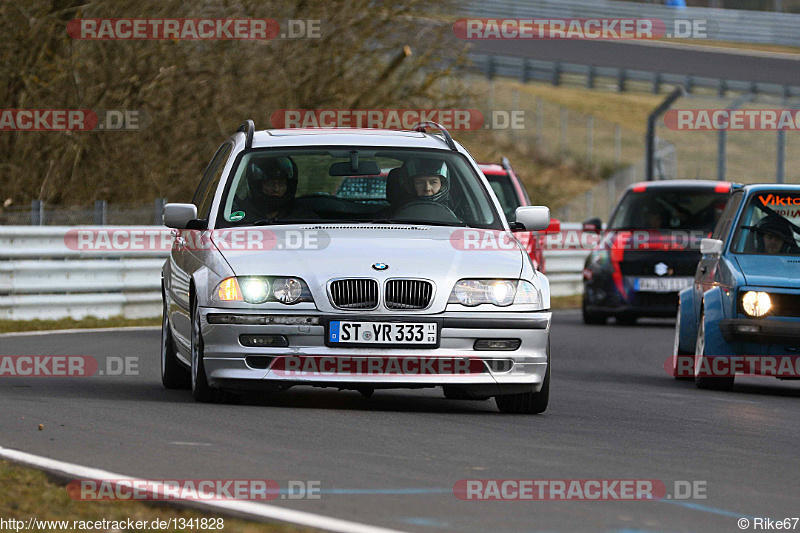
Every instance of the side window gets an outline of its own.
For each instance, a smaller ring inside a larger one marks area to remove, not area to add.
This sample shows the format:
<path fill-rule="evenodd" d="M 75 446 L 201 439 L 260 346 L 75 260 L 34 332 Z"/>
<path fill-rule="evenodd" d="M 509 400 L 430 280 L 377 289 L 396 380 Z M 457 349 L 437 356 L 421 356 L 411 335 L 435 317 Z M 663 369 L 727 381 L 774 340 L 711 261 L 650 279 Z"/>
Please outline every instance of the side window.
<path fill-rule="evenodd" d="M 736 192 L 731 197 L 727 203 L 726 207 L 717 224 L 712 234 L 711 238 L 724 240 L 729 232 L 732 223 L 735 216 L 744 197 L 744 192 Z"/>
<path fill-rule="evenodd" d="M 226 143 L 219 148 L 204 174 L 201 183 L 196 192 L 193 199 L 193 203 L 197 206 L 198 214 L 198 218 L 203 219 L 207 219 L 224 168 L 232 149 L 231 143 Z"/>

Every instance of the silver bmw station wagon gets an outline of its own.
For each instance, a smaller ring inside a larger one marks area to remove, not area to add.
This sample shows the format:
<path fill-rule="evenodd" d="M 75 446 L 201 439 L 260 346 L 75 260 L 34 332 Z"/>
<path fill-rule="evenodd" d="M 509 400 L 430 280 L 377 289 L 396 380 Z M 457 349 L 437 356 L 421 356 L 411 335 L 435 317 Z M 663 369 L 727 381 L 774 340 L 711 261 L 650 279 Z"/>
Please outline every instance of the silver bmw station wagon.
<path fill-rule="evenodd" d="M 509 225 L 491 188 L 469 153 L 440 124 L 423 123 L 408 131 L 365 129 L 297 129 L 257 131 L 249 119 L 219 148 L 204 173 L 191 204 L 166 204 L 163 223 L 173 229 L 174 245 L 163 268 L 162 381 L 167 388 L 190 388 L 196 401 L 213 402 L 247 391 L 280 391 L 298 385 L 355 390 L 369 397 L 378 389 L 442 387 L 446 398 L 484 400 L 494 397 L 501 413 L 542 413 L 548 406 L 550 374 L 550 294 L 548 278 L 536 271 L 518 238 L 520 232 L 544 230 L 551 220 L 547 206 L 518 207 L 515 222 Z"/>

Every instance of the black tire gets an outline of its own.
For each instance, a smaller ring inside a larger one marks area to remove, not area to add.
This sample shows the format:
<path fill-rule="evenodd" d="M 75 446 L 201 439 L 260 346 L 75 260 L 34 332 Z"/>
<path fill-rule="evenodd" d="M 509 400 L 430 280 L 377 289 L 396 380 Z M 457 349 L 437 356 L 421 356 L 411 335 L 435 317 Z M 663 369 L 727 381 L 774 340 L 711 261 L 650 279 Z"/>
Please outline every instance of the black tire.
<path fill-rule="evenodd" d="M 194 300 L 192 306 L 191 347 L 191 386 L 193 398 L 198 402 L 209 403 L 214 403 L 218 401 L 219 396 L 215 390 L 211 389 L 207 381 L 204 365 L 204 346 L 200 326 L 200 317 L 199 308 Z"/>
<path fill-rule="evenodd" d="M 694 358 L 692 353 L 680 349 L 681 308 L 679 303 L 677 312 L 673 350 L 672 367 L 672 375 L 677 380 L 686 381 L 694 379 Z M 687 374 L 679 375 L 679 372 L 687 368 L 691 371 Z"/>
<path fill-rule="evenodd" d="M 625 314 L 621 315 L 615 317 L 617 325 L 631 326 L 636 324 L 638 317 L 634 315 Z"/>
<path fill-rule="evenodd" d="M 700 363 L 705 356 L 705 336 L 704 309 L 700 316 L 694 361 L 695 377 L 695 383 L 697 388 L 701 389 L 725 391 L 730 391 L 734 385 L 735 376 L 727 377 L 720 377 L 698 376 L 698 371 L 707 366 Z"/>
<path fill-rule="evenodd" d="M 547 352 L 547 368 L 542 386 L 539 392 L 533 392 L 495 396 L 495 401 L 497 406 L 501 413 L 508 414 L 538 414 L 542 413 L 547 409 L 549 401 L 549 388 L 551 371 L 550 354 L 550 344 L 548 339 Z"/>
<path fill-rule="evenodd" d="M 604 325 L 607 323 L 608 315 L 604 313 L 588 311 L 586 305 L 585 297 L 584 295 L 582 310 L 583 322 L 588 325 Z"/>
<path fill-rule="evenodd" d="M 169 325 L 169 318 L 166 300 L 164 300 L 163 311 L 161 339 L 161 373 L 162 383 L 165 388 L 172 389 L 185 389 L 191 387 L 191 379 L 190 372 L 178 361 L 171 332 Z"/>
<path fill-rule="evenodd" d="M 471 394 L 466 390 L 459 387 L 443 386 L 443 393 L 446 399 L 453 400 L 462 400 L 485 401 L 491 398 L 491 396 L 486 396 Z"/>

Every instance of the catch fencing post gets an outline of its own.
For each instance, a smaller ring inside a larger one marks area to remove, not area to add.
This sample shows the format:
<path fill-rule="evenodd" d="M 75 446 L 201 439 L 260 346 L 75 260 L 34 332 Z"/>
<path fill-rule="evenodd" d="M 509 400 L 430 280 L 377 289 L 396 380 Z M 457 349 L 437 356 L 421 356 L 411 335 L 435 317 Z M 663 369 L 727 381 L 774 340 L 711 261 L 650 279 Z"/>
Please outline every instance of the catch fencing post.
<path fill-rule="evenodd" d="M 31 226 L 43 226 L 45 222 L 44 203 L 42 200 L 33 200 L 31 206 Z"/>
<path fill-rule="evenodd" d="M 167 202 L 166 198 L 155 198 L 154 221 L 154 225 L 159 226 L 163 224 L 163 217 L 164 207 Z"/>
<path fill-rule="evenodd" d="M 96 200 L 94 207 L 94 225 L 107 225 L 107 200 Z"/>

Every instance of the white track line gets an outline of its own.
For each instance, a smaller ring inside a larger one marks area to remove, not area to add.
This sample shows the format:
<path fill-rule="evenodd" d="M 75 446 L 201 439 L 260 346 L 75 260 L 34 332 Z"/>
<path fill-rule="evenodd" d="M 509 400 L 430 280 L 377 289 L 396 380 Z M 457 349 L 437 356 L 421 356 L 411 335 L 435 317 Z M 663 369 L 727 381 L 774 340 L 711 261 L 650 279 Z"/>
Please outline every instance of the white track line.
<path fill-rule="evenodd" d="M 222 501 L 203 501 L 187 499 L 194 506 L 206 507 L 212 509 L 232 511 L 246 515 L 300 525 L 334 532 L 349 533 L 403 533 L 399 531 L 328 517 L 307 512 L 287 509 L 276 506 L 240 500 Z M 131 477 L 93 468 L 60 461 L 23 452 L 0 447 L 0 457 L 12 461 L 47 471 L 80 479 L 102 480 L 107 479 L 137 479 Z M 157 483 L 152 486 L 161 487 Z"/>
<path fill-rule="evenodd" d="M 38 336 L 43 335 L 69 334 L 82 333 L 105 332 L 145 331 L 160 330 L 162 326 L 131 326 L 129 327 L 95 328 L 75 329 L 51 330 L 18 332 L 4 333 L 0 334 L 0 338 L 5 337 Z"/>

